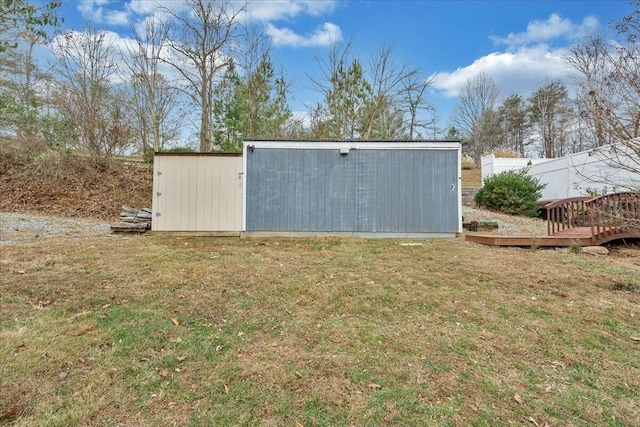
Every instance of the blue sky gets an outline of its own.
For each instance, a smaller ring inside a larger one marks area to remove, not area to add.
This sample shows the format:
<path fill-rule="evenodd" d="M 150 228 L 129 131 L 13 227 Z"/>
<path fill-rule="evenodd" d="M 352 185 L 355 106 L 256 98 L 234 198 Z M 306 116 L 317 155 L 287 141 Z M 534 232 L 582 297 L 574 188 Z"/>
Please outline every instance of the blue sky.
<path fill-rule="evenodd" d="M 424 77 L 435 79 L 429 99 L 438 110 L 441 126 L 446 126 L 451 111 L 457 102 L 456 95 L 467 80 L 483 71 L 492 77 L 500 88 L 502 98 L 516 92 L 525 96 L 550 80 L 561 79 L 571 84 L 571 72 L 562 59 L 568 47 L 587 34 L 608 32 L 612 21 L 619 19 L 633 10 L 632 2 L 625 0 L 557 1 L 515 1 L 341 0 L 253 0 L 249 5 L 250 18 L 264 29 L 273 42 L 272 57 L 276 65 L 284 69 L 292 84 L 291 109 L 299 113 L 319 100 L 319 95 L 311 89 L 310 77 L 318 77 L 319 70 L 316 58 L 324 54 L 327 44 L 336 39 L 352 40 L 355 54 L 365 63 L 370 55 L 385 44 L 393 46 L 395 60 L 421 69 Z M 148 0 L 114 1 L 104 0 L 63 1 L 59 14 L 66 19 L 62 29 L 81 30 L 86 22 L 94 28 L 112 31 L 117 42 L 129 36 L 129 21 L 138 22 L 157 9 L 158 1 Z M 164 0 L 163 4 L 173 7 L 181 7 L 182 1 Z"/>

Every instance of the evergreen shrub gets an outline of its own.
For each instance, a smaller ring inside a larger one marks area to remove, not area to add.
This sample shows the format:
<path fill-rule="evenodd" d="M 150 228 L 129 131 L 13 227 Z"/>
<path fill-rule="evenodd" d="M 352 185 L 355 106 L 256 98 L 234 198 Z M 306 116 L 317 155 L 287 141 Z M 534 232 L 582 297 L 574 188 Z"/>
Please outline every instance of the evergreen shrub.
<path fill-rule="evenodd" d="M 537 207 L 536 203 L 541 195 L 541 190 L 547 185 L 540 183 L 538 179 L 530 177 L 525 169 L 520 171 L 506 171 L 490 176 L 485 180 L 484 185 L 477 193 L 474 200 L 477 206 L 485 207 L 509 214 L 525 215 L 530 216 L 537 216 Z"/>

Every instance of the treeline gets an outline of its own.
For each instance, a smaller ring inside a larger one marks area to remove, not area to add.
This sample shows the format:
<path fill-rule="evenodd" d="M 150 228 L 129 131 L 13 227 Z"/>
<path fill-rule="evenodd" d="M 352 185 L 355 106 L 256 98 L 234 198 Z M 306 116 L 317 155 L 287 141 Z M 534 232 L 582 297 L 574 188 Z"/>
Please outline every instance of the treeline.
<path fill-rule="evenodd" d="M 564 59 L 574 72 L 571 92 L 564 81 L 547 81 L 527 98 L 513 93 L 501 101 L 498 86 L 491 77 L 483 73 L 468 81 L 459 94 L 459 102 L 450 119 L 452 126 L 449 130 L 449 137 L 460 137 L 467 142 L 466 152 L 477 160 L 485 153 L 508 150 L 519 156 L 561 157 L 571 153 L 614 144 L 623 148 L 619 153 L 611 156 L 611 164 L 640 173 L 640 46 L 640 1 L 635 1 L 635 8 L 630 14 L 611 24 L 613 33 L 608 35 L 592 35 L 570 47 Z"/>
<path fill-rule="evenodd" d="M 282 138 L 394 138 L 411 139 L 423 137 L 436 121 L 433 107 L 426 101 L 426 90 L 432 83 L 416 69 L 396 62 L 391 48 L 385 46 L 372 56 L 366 66 L 352 56 L 350 43 L 334 43 L 317 62 L 323 74 L 311 83 L 322 95 L 323 101 L 311 107 L 306 117 L 293 117 L 288 104 L 291 88 L 284 71 L 277 71 L 271 59 L 267 36 L 255 28 L 248 27 L 242 17 L 247 5 L 229 1 L 186 0 L 187 7 L 178 11 L 162 6 L 141 25 L 130 27 L 133 37 L 118 45 L 112 33 L 88 27 L 81 31 L 69 31 L 48 39 L 43 29 L 60 23 L 55 11 L 61 4 L 53 2 L 39 9 L 22 0 L 9 0 L 1 3 L 6 9 L 0 16 L 4 29 L 2 59 L 0 66 L 0 130 L 6 135 L 16 135 L 20 140 L 37 141 L 51 148 L 80 149 L 97 158 L 132 152 L 149 157 L 153 152 L 184 143 L 184 128 L 197 129 L 197 150 L 202 151 L 240 151 L 242 137 Z M 53 58 L 45 65 L 36 51 L 46 43 Z M 35 23 L 30 29 L 20 30 L 25 22 Z"/>
<path fill-rule="evenodd" d="M 131 25 L 132 37 L 117 44 L 114 34 L 92 28 L 58 34 L 50 40 L 44 30 L 56 27 L 61 21 L 56 12 L 59 1 L 36 7 L 22 0 L 0 1 L 0 133 L 56 149 L 80 149 L 98 159 L 124 153 L 136 153 L 150 158 L 153 152 L 184 144 L 184 129 L 197 129 L 193 139 L 199 151 L 240 151 L 242 137 L 283 138 L 351 138 L 380 139 L 459 138 L 466 142 L 465 151 L 477 160 L 483 154 L 497 150 L 510 150 L 520 155 L 553 157 L 620 141 L 640 151 L 635 139 L 640 131 L 640 101 L 638 36 L 640 32 L 640 2 L 632 13 L 613 25 L 614 37 L 592 36 L 572 47 L 565 59 L 576 72 L 574 97 L 563 81 L 548 81 L 527 98 L 515 93 L 503 99 L 493 78 L 483 73 L 467 82 L 459 94 L 459 102 L 446 129 L 438 129 L 439 115 L 427 97 L 433 81 L 421 71 L 397 60 L 391 47 L 385 45 L 365 59 L 354 56 L 351 43 L 333 43 L 317 61 L 319 76 L 309 80 L 322 101 L 310 107 L 305 117 L 294 117 L 290 109 L 291 84 L 284 70 L 278 70 L 272 61 L 269 40 L 259 28 L 248 26 L 243 17 L 248 5 L 232 1 L 185 0 L 186 7 L 179 10 L 161 7 L 141 25 Z M 47 44 L 52 58 L 44 63 L 38 47 Z"/>

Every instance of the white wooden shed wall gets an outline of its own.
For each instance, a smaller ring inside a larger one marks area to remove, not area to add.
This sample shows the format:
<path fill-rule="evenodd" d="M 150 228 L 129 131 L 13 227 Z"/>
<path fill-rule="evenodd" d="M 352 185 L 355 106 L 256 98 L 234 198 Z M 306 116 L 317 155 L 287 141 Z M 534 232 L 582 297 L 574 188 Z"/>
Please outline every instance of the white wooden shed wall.
<path fill-rule="evenodd" d="M 190 232 L 239 235 L 242 228 L 242 185 L 243 161 L 241 155 L 230 155 L 191 153 L 157 153 L 154 158 L 153 205 L 152 231 Z"/>

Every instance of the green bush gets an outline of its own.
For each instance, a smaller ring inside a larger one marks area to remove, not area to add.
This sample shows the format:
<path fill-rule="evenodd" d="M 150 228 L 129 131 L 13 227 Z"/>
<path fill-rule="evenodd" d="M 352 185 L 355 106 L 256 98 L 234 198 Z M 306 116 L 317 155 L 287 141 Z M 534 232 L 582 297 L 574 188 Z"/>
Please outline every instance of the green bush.
<path fill-rule="evenodd" d="M 530 177 L 527 173 L 527 170 L 520 171 L 505 171 L 491 176 L 486 179 L 483 186 L 476 195 L 474 200 L 476 205 L 497 210 L 504 213 L 532 216 L 537 216 L 537 207 L 536 203 L 542 194 L 540 192 L 547 184 L 541 184 L 538 179 Z"/>

